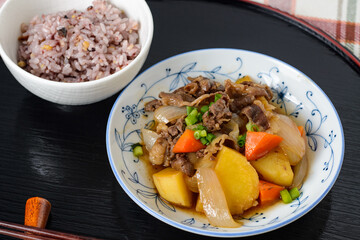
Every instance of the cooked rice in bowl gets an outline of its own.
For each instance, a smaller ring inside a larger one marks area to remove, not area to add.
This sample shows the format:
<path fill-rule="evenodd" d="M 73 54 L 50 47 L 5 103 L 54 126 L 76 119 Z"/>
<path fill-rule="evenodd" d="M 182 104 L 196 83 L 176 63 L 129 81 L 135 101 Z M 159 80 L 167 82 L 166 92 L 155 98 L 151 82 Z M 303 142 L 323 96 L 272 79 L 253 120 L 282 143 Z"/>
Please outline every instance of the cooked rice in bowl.
<path fill-rule="evenodd" d="M 51 80 L 65 82 L 81 82 L 95 80 L 109 75 L 120 70 L 129 64 L 138 56 L 140 49 L 138 30 L 140 26 L 138 22 L 128 18 L 124 12 L 103 0 L 95 0 L 84 12 L 75 10 L 66 11 L 62 12 L 34 17 L 29 24 L 22 24 L 21 29 L 20 44 L 18 52 L 18 65 L 34 75 Z"/>

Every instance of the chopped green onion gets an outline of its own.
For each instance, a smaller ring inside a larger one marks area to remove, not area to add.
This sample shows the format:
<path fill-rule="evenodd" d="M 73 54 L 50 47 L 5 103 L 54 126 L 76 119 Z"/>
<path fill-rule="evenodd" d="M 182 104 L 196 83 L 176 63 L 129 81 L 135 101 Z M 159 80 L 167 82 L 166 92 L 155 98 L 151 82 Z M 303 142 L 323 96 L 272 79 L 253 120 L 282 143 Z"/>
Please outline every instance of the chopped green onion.
<path fill-rule="evenodd" d="M 201 107 L 200 110 L 203 114 L 204 113 L 208 111 L 209 110 L 209 106 L 207 105 L 205 105 Z"/>
<path fill-rule="evenodd" d="M 198 112 L 196 108 L 192 109 L 190 113 L 187 115 L 190 116 L 196 117 L 198 114 Z"/>
<path fill-rule="evenodd" d="M 199 120 L 195 117 L 193 117 L 189 115 L 189 116 L 185 118 L 185 122 L 187 126 L 189 126 L 194 124 Z"/>
<path fill-rule="evenodd" d="M 246 125 L 246 129 L 249 131 L 253 131 L 258 132 L 259 131 L 259 127 L 255 124 L 253 124 L 250 120 Z"/>
<path fill-rule="evenodd" d="M 215 94 L 215 97 L 214 102 L 218 101 L 222 96 L 222 94 L 217 94 L 219 93 Z"/>
<path fill-rule="evenodd" d="M 186 107 L 187 113 L 188 116 L 194 108 L 195 107 L 188 106 Z"/>
<path fill-rule="evenodd" d="M 133 144 L 132 146 L 133 154 L 135 157 L 139 157 L 143 155 L 143 151 L 142 147 L 138 142 L 137 144 Z"/>
<path fill-rule="evenodd" d="M 210 102 L 209 107 L 211 107 L 214 103 L 215 102 Z"/>
<path fill-rule="evenodd" d="M 190 118 L 186 117 L 185 120 L 186 125 L 188 126 L 192 125 L 191 122 Z"/>
<path fill-rule="evenodd" d="M 202 122 L 202 113 L 199 112 L 197 115 L 197 118 L 199 122 Z"/>
<path fill-rule="evenodd" d="M 196 126 L 198 127 L 195 128 L 195 130 L 206 130 L 206 127 L 200 124 Z"/>
<path fill-rule="evenodd" d="M 197 109 L 193 109 L 188 115 L 185 119 L 185 122 L 187 126 L 189 126 L 194 124 L 198 122 L 198 118 L 197 117 L 198 113 Z"/>
<path fill-rule="evenodd" d="M 290 194 L 287 189 L 283 189 L 285 190 L 280 191 L 280 195 L 283 202 L 287 204 L 292 202 L 293 199 L 291 198 Z"/>
<path fill-rule="evenodd" d="M 206 137 L 207 135 L 207 134 L 206 130 L 201 130 L 200 133 L 201 138 L 202 137 Z"/>
<path fill-rule="evenodd" d="M 296 187 L 295 187 L 291 189 L 290 189 L 289 193 L 291 197 L 293 200 L 299 197 L 300 195 L 300 193 Z"/>
<path fill-rule="evenodd" d="M 207 139 L 210 144 L 212 141 L 213 140 L 217 137 L 215 135 L 211 133 L 207 133 L 206 139 Z"/>
<path fill-rule="evenodd" d="M 203 138 L 205 138 L 205 141 L 206 139 L 205 137 L 207 136 L 207 131 L 203 129 L 204 130 L 196 130 L 194 133 L 195 140 L 196 138 L 197 140 Z"/>
<path fill-rule="evenodd" d="M 238 136 L 237 142 L 238 144 L 241 148 L 245 146 L 246 138 L 246 134 Z"/>
<path fill-rule="evenodd" d="M 203 138 L 200 138 L 201 143 L 204 145 L 208 145 L 209 143 L 209 142 L 206 138 L 202 137 Z"/>
<path fill-rule="evenodd" d="M 201 138 L 201 130 L 197 130 L 194 132 L 194 136 L 196 140 L 197 138 L 197 140 Z"/>

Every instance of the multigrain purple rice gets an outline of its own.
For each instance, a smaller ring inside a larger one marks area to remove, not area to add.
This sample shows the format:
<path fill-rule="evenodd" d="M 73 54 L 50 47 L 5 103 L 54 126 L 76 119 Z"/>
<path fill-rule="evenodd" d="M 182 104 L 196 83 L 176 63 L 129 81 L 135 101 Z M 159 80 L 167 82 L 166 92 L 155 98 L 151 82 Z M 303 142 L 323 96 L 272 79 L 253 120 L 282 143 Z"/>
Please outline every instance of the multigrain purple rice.
<path fill-rule="evenodd" d="M 65 82 L 81 82 L 95 80 L 109 75 L 120 70 L 126 66 L 138 56 L 140 49 L 138 30 L 140 26 L 138 22 L 127 17 L 124 12 L 103 0 L 95 0 L 84 12 L 73 10 L 46 15 L 36 16 L 31 20 L 29 24 L 21 24 L 21 30 L 22 34 L 19 38 L 20 43 L 18 51 L 18 65 L 34 75 L 51 80 Z"/>

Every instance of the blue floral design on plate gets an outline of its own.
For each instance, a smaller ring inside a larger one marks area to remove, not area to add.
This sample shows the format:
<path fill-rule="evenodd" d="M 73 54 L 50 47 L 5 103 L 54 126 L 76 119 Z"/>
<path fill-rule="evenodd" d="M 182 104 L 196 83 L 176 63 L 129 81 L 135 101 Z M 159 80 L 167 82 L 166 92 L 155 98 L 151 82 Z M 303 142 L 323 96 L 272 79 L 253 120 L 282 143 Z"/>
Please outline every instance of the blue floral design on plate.
<path fill-rule="evenodd" d="M 303 105 L 301 102 L 295 105 L 290 113 L 288 111 L 289 105 L 293 106 L 294 105 L 291 101 L 290 99 L 292 95 L 289 91 L 288 86 L 284 83 L 286 82 L 282 81 L 279 83 L 278 79 L 275 74 L 280 72 L 278 68 L 279 67 L 274 67 L 270 69 L 268 73 L 261 72 L 256 75 L 260 79 L 264 78 L 267 85 L 269 85 L 274 95 L 272 100 L 270 101 L 273 103 L 279 107 L 279 108 L 284 110 L 284 114 L 292 116 L 296 118 L 298 117 L 299 113 L 299 111 L 303 109 Z"/>

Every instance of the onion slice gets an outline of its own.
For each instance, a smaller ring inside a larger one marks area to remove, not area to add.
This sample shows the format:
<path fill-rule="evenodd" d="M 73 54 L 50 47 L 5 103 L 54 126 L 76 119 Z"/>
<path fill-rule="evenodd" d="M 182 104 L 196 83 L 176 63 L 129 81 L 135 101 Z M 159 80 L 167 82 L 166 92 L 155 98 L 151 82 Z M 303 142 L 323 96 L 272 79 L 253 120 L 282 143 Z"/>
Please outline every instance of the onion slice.
<path fill-rule="evenodd" d="M 290 188 L 294 188 L 295 187 L 300 188 L 307 174 L 308 170 L 308 160 L 306 154 L 304 156 L 298 164 L 293 168 L 294 174 L 293 182 Z M 306 143 L 306 137 L 304 133 L 304 135 L 303 138 Z"/>
<path fill-rule="evenodd" d="M 197 179 L 196 175 L 195 175 L 191 177 L 188 176 L 184 174 L 184 179 L 187 186 L 190 191 L 197 193 L 199 193 L 198 185 L 197 180 Z"/>
<path fill-rule="evenodd" d="M 147 150 L 150 151 L 153 146 L 158 138 L 160 137 L 156 132 L 146 129 L 141 129 L 142 137 L 144 138 L 142 138 Z"/>
<path fill-rule="evenodd" d="M 294 174 L 293 182 L 290 188 L 294 188 L 295 187 L 300 188 L 306 176 L 308 168 L 308 160 L 306 156 L 306 154 L 299 163 L 293 168 Z"/>
<path fill-rule="evenodd" d="M 187 107 L 168 106 L 162 106 L 158 108 L 157 108 L 154 113 L 154 117 L 157 122 L 165 123 L 166 124 L 181 117 L 187 113 L 186 108 Z"/>
<path fill-rule="evenodd" d="M 227 203 L 226 198 L 220 183 L 216 174 L 214 170 L 210 168 L 201 168 L 197 170 L 196 176 L 198 181 L 198 185 L 200 196 L 200 200 L 202 203 L 205 214 L 211 225 L 218 227 L 224 227 L 233 228 L 240 227 L 242 224 L 234 221 L 233 217 L 230 213 Z"/>
<path fill-rule="evenodd" d="M 305 142 L 300 133 L 295 123 L 292 119 L 284 115 L 278 114 L 270 119 L 270 131 L 279 136 L 283 138 L 283 141 L 278 145 L 283 149 L 285 153 L 288 157 L 291 165 L 294 166 L 300 162 L 303 157 L 305 153 Z"/>

